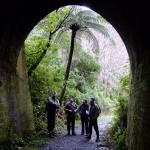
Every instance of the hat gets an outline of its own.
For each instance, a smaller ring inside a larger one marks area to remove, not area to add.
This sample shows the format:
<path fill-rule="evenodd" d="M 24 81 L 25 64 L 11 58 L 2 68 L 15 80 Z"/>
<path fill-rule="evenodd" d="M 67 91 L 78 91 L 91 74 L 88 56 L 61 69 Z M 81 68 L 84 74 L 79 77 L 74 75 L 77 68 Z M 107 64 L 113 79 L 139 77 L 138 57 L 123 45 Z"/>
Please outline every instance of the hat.
<path fill-rule="evenodd" d="M 91 100 L 95 101 L 95 98 L 93 97 L 91 97 Z"/>
<path fill-rule="evenodd" d="M 74 99 L 74 96 L 71 96 L 72 99 Z"/>

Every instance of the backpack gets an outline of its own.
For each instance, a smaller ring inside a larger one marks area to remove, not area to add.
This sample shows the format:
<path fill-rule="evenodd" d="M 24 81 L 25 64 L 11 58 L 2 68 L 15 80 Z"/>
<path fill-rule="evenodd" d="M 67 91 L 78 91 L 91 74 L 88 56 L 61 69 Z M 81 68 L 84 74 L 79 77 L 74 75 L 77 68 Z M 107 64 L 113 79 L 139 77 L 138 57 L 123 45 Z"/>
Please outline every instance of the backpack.
<path fill-rule="evenodd" d="M 99 105 L 97 105 L 98 107 L 98 115 L 102 114 L 101 113 L 101 109 Z"/>

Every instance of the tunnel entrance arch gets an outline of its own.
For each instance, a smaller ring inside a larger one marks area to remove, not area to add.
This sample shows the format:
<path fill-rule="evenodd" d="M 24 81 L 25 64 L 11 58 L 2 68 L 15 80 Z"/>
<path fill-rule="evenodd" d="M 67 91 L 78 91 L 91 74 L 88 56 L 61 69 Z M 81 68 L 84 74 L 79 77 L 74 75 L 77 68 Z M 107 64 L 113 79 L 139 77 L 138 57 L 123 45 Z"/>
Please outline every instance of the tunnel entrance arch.
<path fill-rule="evenodd" d="M 119 58 L 122 59 L 125 57 L 126 57 L 127 60 L 126 52 L 125 54 L 126 49 L 121 47 L 122 46 L 118 46 L 118 42 L 119 44 L 123 44 L 121 43 L 121 39 L 118 37 L 117 36 L 113 28 L 109 24 L 109 30 L 113 30 L 112 32 L 115 34 L 115 38 L 118 40 L 114 39 L 116 42 L 117 46 L 116 44 L 116 47 L 110 48 L 109 47 L 113 43 L 110 42 L 110 44 L 109 41 L 104 46 L 108 48 L 103 48 L 103 52 L 101 54 L 102 49 L 101 49 L 100 50 L 100 54 L 98 55 L 106 55 L 105 58 L 105 59 L 109 58 L 107 56 L 107 54 L 110 55 L 108 54 L 110 53 L 104 54 L 106 49 L 108 50 L 106 51 L 112 52 L 110 57 L 113 57 L 111 60 L 109 60 L 114 67 L 117 63 L 112 59 L 115 59 L 118 60 L 118 64 L 119 66 Z M 44 30 L 46 30 L 47 31 L 47 22 L 49 22 L 48 19 L 51 20 L 50 26 L 52 23 L 52 22 L 54 15 L 51 19 L 50 17 L 52 13 L 49 14 L 49 15 L 44 18 L 46 19 L 44 19 L 38 23 L 40 27 L 43 26 L 40 24 L 44 23 L 45 26 L 44 27 L 42 31 L 40 30 L 41 28 L 38 28 L 38 25 L 34 28 L 29 37 L 28 39 L 27 37 L 27 41 L 30 42 L 30 40 L 35 42 L 36 44 L 36 40 L 30 37 L 33 37 L 37 35 L 37 38 L 41 36 L 42 37 L 45 35 L 47 35 L 46 33 L 43 35 L 41 32 Z M 104 103 L 100 102 L 101 109 L 102 108 L 104 114 L 104 110 L 106 113 L 106 109 L 107 109 L 107 113 L 110 109 L 107 108 L 107 105 L 105 101 L 106 98 L 103 98 L 102 102 Z M 101 46 L 100 46 L 101 48 L 103 47 L 102 45 L 104 42 L 104 38 L 101 37 L 103 36 L 97 35 L 99 38 L 97 39 L 100 39 L 99 42 Z M 50 92 L 51 94 L 54 89 L 53 90 L 53 85 L 50 83 L 56 84 L 51 81 L 48 81 L 47 79 L 48 84 L 52 85 L 49 88 L 51 92 Z M 59 50 L 61 51 L 64 42 L 62 41 L 65 39 L 65 35 L 64 35 L 61 43 L 60 44 Z M 29 50 L 33 51 L 31 54 L 34 52 L 35 53 L 35 47 L 37 46 L 34 46 L 35 44 L 32 47 L 31 45 Z M 52 73 L 53 75 L 53 71 L 46 75 L 43 70 L 43 72 L 46 79 L 47 76 L 51 76 Z M 116 69 L 120 67 L 118 66 L 115 68 L 112 69 L 112 65 L 111 68 L 108 68 L 105 70 L 109 71 L 107 70 L 111 69 L 111 72 L 113 72 L 113 69 L 118 70 Z M 91 53 L 90 49 L 93 47 L 90 47 L 90 43 L 89 45 L 88 44 L 89 48 L 86 46 L 86 51 L 90 51 Z M 40 74 L 38 74 L 38 71 L 35 71 L 35 73 L 33 73 L 36 81 L 36 75 L 37 73 L 40 77 Z M 34 100 L 37 95 L 33 93 L 33 102 Z M 78 101 L 78 99 L 80 100 L 83 98 L 79 97 L 77 99 L 75 92 L 74 95 Z M 58 95 L 60 101 L 60 95 L 61 91 L 59 90 Z M 115 53 L 119 54 L 114 58 L 113 55 L 115 55 Z M 100 59 L 97 54 L 97 58 L 95 55 L 95 58 Z M 118 82 L 116 80 L 120 80 L 117 78 L 115 80 L 116 83 Z M 31 87 L 34 87 L 34 83 L 33 86 L 31 81 L 31 83 Z M 66 95 L 65 100 L 67 99 L 68 101 L 68 97 Z M 43 51 L 44 53 L 45 48 L 40 50 Z M 97 97 L 98 100 L 102 98 L 101 97 Z M 110 74 L 113 76 L 115 76 L 114 73 Z M 52 66 L 53 62 L 53 61 L 50 61 Z M 85 45 L 84 44 L 83 49 L 85 49 Z M 101 83 L 98 79 L 97 81 L 101 84 Z M 110 88 L 112 88 L 112 84 L 111 83 Z M 66 55 L 65 54 L 61 54 L 61 56 L 63 57 L 62 55 Z M 106 81 L 106 79 L 103 80 L 105 83 Z M 48 36 L 46 36 L 46 39 L 48 39 Z M 69 45 L 68 47 L 68 51 L 69 53 Z M 74 51 L 75 53 L 77 49 L 75 49 Z M 38 84 L 37 83 L 36 90 L 38 86 Z M 57 87 L 57 91 L 59 89 L 61 89 Z M 52 48 L 48 50 L 51 51 L 52 49 Z M 40 100 L 42 97 L 43 96 L 40 96 Z M 96 37 L 96 33 L 94 31 L 95 35 Z M 62 83 L 60 86 L 61 86 L 64 84 Z M 94 87 L 94 85 L 90 85 L 93 87 Z M 109 87 L 105 89 L 106 91 Z M 56 22 L 55 25 L 57 28 Z M 68 63 L 65 60 L 66 64 Z M 100 62 L 101 66 L 103 65 Z M 32 82 L 32 77 L 31 76 L 31 80 Z M 49 34 L 50 31 L 47 32 Z M 62 64 L 64 63 L 62 60 Z M 64 73 L 62 73 L 63 75 L 64 77 Z M 110 78 L 109 80 L 108 82 L 110 82 Z M 92 91 L 96 91 L 96 87 L 95 90 Z M 99 94 L 95 94 L 93 95 L 97 95 Z M 80 101 L 81 102 L 77 104 L 79 104 L 82 102 Z M 108 40 L 106 37 L 105 41 L 106 39 Z M 120 43 L 118 41 L 119 41 L 120 39 Z M 125 56 L 123 56 L 124 53 Z M 121 73 L 121 72 L 122 71 L 118 72 Z M 60 76 L 57 77 L 60 78 Z M 43 81 L 45 81 L 44 78 Z M 86 93 L 83 94 L 86 95 Z M 44 101 L 46 99 L 45 97 Z M 108 101 L 110 100 L 108 99 L 107 99 Z M 59 11 L 58 9 L 57 12 Z M 63 20 L 62 17 L 61 19 Z M 114 48 L 115 50 L 112 49 Z M 39 82 L 41 83 L 40 80 Z M 108 97 L 110 96 L 105 96 Z M 103 106 L 105 105 L 106 107 Z M 41 112 L 43 111 L 42 109 Z M 60 14 L 59 12 L 58 14 Z M 39 31 L 37 30 L 39 29 Z M 87 42 L 89 43 L 89 41 Z M 31 43 L 33 43 L 32 41 Z M 68 57 L 68 53 L 67 54 Z M 60 58 L 62 59 L 64 58 Z M 107 65 L 109 65 L 108 63 Z M 38 68 L 37 70 L 39 70 Z M 103 92 L 105 93 L 107 92 Z M 105 95 L 107 94 L 103 94 Z M 109 108 L 111 108 L 110 106 Z M 87 11 L 87 8 L 86 9 Z M 107 24 L 108 26 L 108 23 Z M 47 71 L 48 73 L 48 70 Z M 116 72 L 117 74 L 117 71 Z M 104 72 L 103 73 L 104 75 Z M 32 93 L 31 94 L 32 96 Z M 37 99 L 36 100 L 37 102 Z"/>

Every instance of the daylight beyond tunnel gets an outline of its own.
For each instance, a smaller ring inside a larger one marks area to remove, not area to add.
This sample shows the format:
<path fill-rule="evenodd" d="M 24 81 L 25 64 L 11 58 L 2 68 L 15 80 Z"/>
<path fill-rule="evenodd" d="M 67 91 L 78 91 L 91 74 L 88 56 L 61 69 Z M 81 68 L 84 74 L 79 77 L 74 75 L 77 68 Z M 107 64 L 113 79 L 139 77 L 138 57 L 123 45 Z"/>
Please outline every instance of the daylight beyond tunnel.
<path fill-rule="evenodd" d="M 103 115 L 111 117 L 115 115 L 119 120 L 113 125 L 122 124 L 121 129 L 126 131 L 127 125 L 127 107 L 129 92 L 129 60 L 126 48 L 119 35 L 113 27 L 101 16 L 87 7 L 73 6 L 68 6 L 57 9 L 49 14 L 35 26 L 27 38 L 24 45 L 26 56 L 26 64 L 28 73 L 31 98 L 33 106 L 36 125 L 36 130 L 41 130 L 46 127 L 46 120 L 42 120 L 42 116 L 45 110 L 43 108 L 45 101 L 54 91 L 58 91 L 58 97 L 60 105 L 64 106 L 68 101 L 71 96 L 74 96 L 78 106 L 81 105 L 83 99 L 87 99 L 88 103 L 91 97 L 96 97 L 96 103 L 101 107 Z M 41 121 L 39 121 L 39 112 L 43 112 L 41 115 Z M 116 111 L 120 111 L 119 116 Z M 118 129 L 114 129 L 117 134 Z M 123 133 L 124 139 L 126 138 L 125 134 Z M 124 104 L 124 108 L 120 107 Z M 115 111 L 114 113 L 114 109 L 118 109 Z M 123 120 L 119 119 L 123 117 Z"/>

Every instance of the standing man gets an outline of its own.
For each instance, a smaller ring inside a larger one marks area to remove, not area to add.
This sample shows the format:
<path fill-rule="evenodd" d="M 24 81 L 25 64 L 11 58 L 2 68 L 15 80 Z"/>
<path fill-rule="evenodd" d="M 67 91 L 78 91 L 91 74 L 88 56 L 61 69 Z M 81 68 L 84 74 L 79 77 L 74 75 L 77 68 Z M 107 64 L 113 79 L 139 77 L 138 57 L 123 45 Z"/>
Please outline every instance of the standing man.
<path fill-rule="evenodd" d="M 48 128 L 49 136 L 52 138 L 54 138 L 55 133 L 54 135 L 55 122 L 56 118 L 56 113 L 58 113 L 60 106 L 59 101 L 56 99 L 57 93 L 55 90 L 52 94 L 52 96 L 47 100 L 46 105 L 46 112 L 47 118 Z"/>
<path fill-rule="evenodd" d="M 68 134 L 66 135 L 70 135 L 70 129 L 72 125 L 72 135 L 76 135 L 75 132 L 75 114 L 77 111 L 78 110 L 77 107 L 76 103 L 74 101 L 74 97 L 71 97 L 69 102 L 66 103 L 65 108 L 66 113 L 67 117 L 67 126 Z"/>
<path fill-rule="evenodd" d="M 88 121 L 89 109 L 89 105 L 87 104 L 87 100 L 85 99 L 83 99 L 82 103 L 79 108 L 78 111 L 80 115 L 81 123 L 82 124 L 81 135 L 84 135 L 84 131 L 86 131 L 86 135 L 88 135 L 89 131 L 88 133 Z"/>
<path fill-rule="evenodd" d="M 90 101 L 90 106 L 89 111 L 90 109 L 89 114 L 89 134 L 86 138 L 90 140 L 91 139 L 92 131 L 92 126 L 94 126 L 94 130 L 95 130 L 97 136 L 96 141 L 97 143 L 99 140 L 99 131 L 97 121 L 97 119 L 99 115 L 99 108 L 97 104 L 95 104 L 95 98 L 91 98 Z"/>

